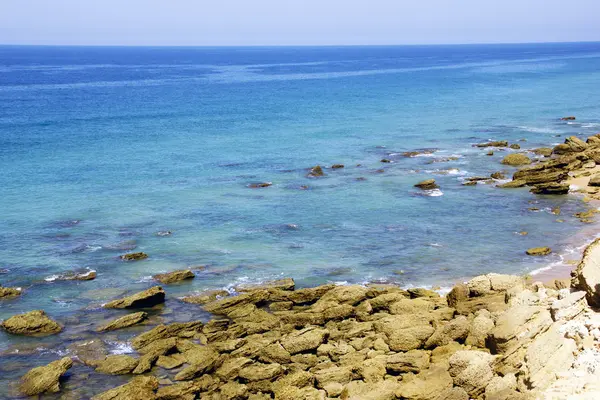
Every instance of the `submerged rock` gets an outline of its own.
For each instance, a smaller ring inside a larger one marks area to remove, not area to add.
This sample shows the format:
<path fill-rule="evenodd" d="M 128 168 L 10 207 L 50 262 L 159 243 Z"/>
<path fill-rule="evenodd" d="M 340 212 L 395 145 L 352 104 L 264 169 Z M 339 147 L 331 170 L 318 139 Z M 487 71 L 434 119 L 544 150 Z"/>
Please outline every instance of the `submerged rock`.
<path fill-rule="evenodd" d="M 271 186 L 272 186 L 272 182 L 261 182 L 257 183 L 252 183 L 247 186 L 250 188 L 265 188 Z"/>
<path fill-rule="evenodd" d="M 502 140 L 504 141 L 493 141 L 481 143 L 475 145 L 473 146 L 483 148 L 486 147 L 508 147 L 508 141 Z"/>
<path fill-rule="evenodd" d="M 60 386 L 59 379 L 74 364 L 70 357 L 66 357 L 48 364 L 49 365 L 34 368 L 25 374 L 21 379 L 19 390 L 23 393 L 30 396 L 46 393 L 56 393 L 60 391 Z"/>
<path fill-rule="evenodd" d="M 135 308 L 150 307 L 165 302 L 165 292 L 160 286 L 156 286 L 149 289 L 121 299 L 114 300 L 105 304 L 103 308 Z"/>
<path fill-rule="evenodd" d="M 574 116 L 565 116 L 567 117 L 562 117 L 561 120 L 566 121 L 572 121 L 576 120 L 576 117 Z"/>
<path fill-rule="evenodd" d="M 95 270 L 85 269 L 83 270 L 77 270 L 69 271 L 56 275 L 50 277 L 44 279 L 47 281 L 61 281 L 78 280 L 83 281 L 92 280 L 96 278 L 97 274 Z"/>
<path fill-rule="evenodd" d="M 122 255 L 119 257 L 124 261 L 133 261 L 142 260 L 148 258 L 147 254 L 142 252 L 139 252 L 135 253 L 130 253 Z"/>
<path fill-rule="evenodd" d="M 61 325 L 48 317 L 44 311 L 40 310 L 35 310 L 27 313 L 13 316 L 3 321 L 2 326 L 6 331 L 12 334 L 37 336 L 48 335 L 59 333 L 62 329 Z"/>
<path fill-rule="evenodd" d="M 154 275 L 153 278 L 164 284 L 169 284 L 185 280 L 192 279 L 196 276 L 191 270 L 178 270 L 167 273 Z"/>
<path fill-rule="evenodd" d="M 503 164 L 514 166 L 527 165 L 532 163 L 531 159 L 525 155 L 520 153 L 516 153 L 514 154 L 510 154 L 505 157 L 504 158 L 501 162 Z"/>
<path fill-rule="evenodd" d="M 518 144 L 514 143 L 513 145 L 512 143 L 509 147 L 512 149 L 517 149 L 517 150 L 521 148 L 522 147 Z"/>
<path fill-rule="evenodd" d="M 435 179 L 429 179 L 422 181 L 414 185 L 416 187 L 425 190 L 430 190 L 439 188 L 440 187 L 436 184 Z"/>
<path fill-rule="evenodd" d="M 149 315 L 145 312 L 137 312 L 135 313 L 129 314 L 122 317 L 116 319 L 102 326 L 97 329 L 98 332 L 106 331 L 110 331 L 124 328 L 132 326 L 141 322 L 145 320 Z"/>
<path fill-rule="evenodd" d="M 228 296 L 229 292 L 225 290 L 208 290 L 197 294 L 186 296 L 180 299 L 182 301 L 187 303 L 198 304 L 203 305 L 216 300 L 219 298 Z"/>
<path fill-rule="evenodd" d="M 527 250 L 526 249 L 526 254 L 532 256 L 542 256 L 550 254 L 552 252 L 551 248 L 547 247 L 537 247 L 535 248 L 531 248 Z"/>

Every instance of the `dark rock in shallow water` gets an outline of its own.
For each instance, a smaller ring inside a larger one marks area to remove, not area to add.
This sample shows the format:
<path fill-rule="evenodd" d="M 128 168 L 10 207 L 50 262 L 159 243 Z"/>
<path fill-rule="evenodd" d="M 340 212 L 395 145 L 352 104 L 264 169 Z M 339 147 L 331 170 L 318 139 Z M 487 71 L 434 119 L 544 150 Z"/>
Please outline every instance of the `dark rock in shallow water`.
<path fill-rule="evenodd" d="M 565 116 L 567 117 L 562 117 L 561 120 L 566 121 L 571 121 L 576 120 L 576 117 L 574 116 Z"/>
<path fill-rule="evenodd" d="M 414 185 L 416 187 L 425 190 L 430 190 L 439 188 L 440 187 L 436 184 L 435 179 L 429 179 L 422 181 Z"/>
<path fill-rule="evenodd" d="M 18 335 L 35 336 L 39 336 L 55 334 L 60 332 L 63 328 L 57 322 L 49 318 L 43 310 L 35 310 L 30 312 L 13 316 L 3 321 L 1 325 L 6 331 L 12 334 Z"/>
<path fill-rule="evenodd" d="M 148 258 L 147 254 L 142 252 L 138 252 L 136 253 L 130 253 L 123 255 L 120 256 L 121 259 L 125 261 L 133 261 L 142 260 Z"/>
<path fill-rule="evenodd" d="M 321 177 L 325 175 L 321 166 L 317 165 L 317 166 L 311 168 L 308 174 L 309 177 Z"/>
<path fill-rule="evenodd" d="M 547 247 L 539 247 L 535 248 L 531 248 L 526 251 L 526 254 L 532 256 L 542 256 L 550 254 L 552 252 L 551 248 Z"/>
<path fill-rule="evenodd" d="M 380 162 L 385 163 L 391 163 L 391 160 L 387 159 L 383 158 L 385 159 L 381 159 Z"/>
<path fill-rule="evenodd" d="M 66 371 L 72 367 L 73 361 L 68 356 L 59 360 L 52 362 L 48 365 L 34 368 L 22 377 L 19 389 L 21 392 L 29 396 L 45 393 L 56 393 L 60 391 L 60 386 L 59 379 Z"/>
<path fill-rule="evenodd" d="M 567 194 L 569 191 L 569 184 L 557 183 L 546 183 L 544 184 L 539 184 L 534 186 L 530 191 L 535 194 L 554 194 L 558 195 Z"/>
<path fill-rule="evenodd" d="M 247 186 L 250 188 L 265 188 L 271 186 L 272 186 L 272 182 L 261 182 L 257 183 L 252 183 Z"/>
<path fill-rule="evenodd" d="M 481 143 L 475 145 L 473 146 L 483 148 L 486 147 L 508 147 L 508 141 L 504 141 L 493 141 Z"/>
<path fill-rule="evenodd" d="M 68 271 L 57 275 L 55 275 L 45 278 L 45 280 L 49 282 L 56 281 L 60 281 L 77 280 L 84 281 L 91 280 L 95 279 L 97 275 L 95 270 L 85 269 L 81 270 Z"/>
<path fill-rule="evenodd" d="M 0 299 L 4 299 L 11 298 L 21 295 L 22 291 L 21 288 L 0 287 Z"/>
<path fill-rule="evenodd" d="M 520 145 L 515 143 L 516 144 L 511 144 L 509 147 L 512 149 L 517 149 L 517 150 L 521 148 L 521 146 Z"/>
<path fill-rule="evenodd" d="M 516 153 L 514 154 L 510 154 L 505 157 L 501 162 L 503 164 L 514 166 L 527 165 L 532 163 L 530 162 L 532 162 L 530 158 L 523 154 Z"/>
<path fill-rule="evenodd" d="M 172 235 L 173 232 L 171 231 L 160 231 L 155 234 L 158 236 L 159 236 L 163 237 Z"/>
<path fill-rule="evenodd" d="M 142 292 L 120 299 L 114 300 L 105 304 L 103 308 L 139 308 L 150 307 L 165 302 L 165 292 L 160 286 L 156 286 Z"/>
<path fill-rule="evenodd" d="M 496 179 L 505 179 L 506 177 L 506 176 L 503 171 L 499 171 L 491 174 L 491 178 Z"/>
<path fill-rule="evenodd" d="M 164 284 L 168 284 L 185 280 L 192 279 L 196 276 L 191 270 L 177 270 L 179 271 L 174 271 L 167 273 L 154 275 L 153 278 Z"/>
<path fill-rule="evenodd" d="M 340 169 L 346 167 L 342 164 L 333 164 L 331 167 L 331 169 Z"/>

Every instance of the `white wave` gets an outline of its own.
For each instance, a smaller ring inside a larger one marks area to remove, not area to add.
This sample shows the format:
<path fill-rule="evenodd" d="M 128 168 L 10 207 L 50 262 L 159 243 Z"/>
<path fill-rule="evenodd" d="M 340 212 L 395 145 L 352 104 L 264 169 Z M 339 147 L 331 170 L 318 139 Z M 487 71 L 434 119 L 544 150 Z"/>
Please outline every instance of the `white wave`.
<path fill-rule="evenodd" d="M 555 134 L 562 133 L 561 131 L 549 128 L 543 128 L 524 126 L 517 126 L 518 129 L 529 132 L 534 133 L 544 133 Z"/>
<path fill-rule="evenodd" d="M 114 347 L 108 351 L 111 354 L 127 354 L 134 353 L 135 351 L 131 345 L 131 344 L 124 342 L 108 342 L 106 343 Z"/>
<path fill-rule="evenodd" d="M 581 125 L 582 128 L 598 128 L 600 127 L 600 123 L 586 123 Z"/>
<path fill-rule="evenodd" d="M 424 194 L 430 197 L 436 197 L 443 196 L 444 193 L 439 189 L 434 189 L 430 190 L 426 190 Z"/>
<path fill-rule="evenodd" d="M 138 283 L 149 282 L 153 281 L 154 280 L 153 276 L 149 275 L 147 276 L 143 276 L 139 279 L 137 281 Z"/>
<path fill-rule="evenodd" d="M 60 278 L 60 276 L 58 275 L 52 275 L 43 279 L 48 282 L 52 282 Z"/>

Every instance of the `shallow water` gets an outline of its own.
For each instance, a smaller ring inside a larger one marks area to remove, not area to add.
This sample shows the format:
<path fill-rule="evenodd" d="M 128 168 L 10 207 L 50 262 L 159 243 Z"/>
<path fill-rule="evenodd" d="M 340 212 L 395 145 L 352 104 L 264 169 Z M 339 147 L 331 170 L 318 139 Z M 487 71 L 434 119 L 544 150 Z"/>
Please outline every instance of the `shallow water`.
<path fill-rule="evenodd" d="M 103 302 L 127 292 L 152 286 L 151 275 L 180 268 L 204 266 L 193 281 L 167 287 L 167 309 L 178 309 L 156 317 L 165 320 L 207 317 L 199 310 L 181 305 L 175 298 L 194 291 L 291 275 L 301 287 L 330 282 L 390 281 L 404 285 L 448 286 L 460 279 L 487 272 L 528 273 L 561 262 L 561 255 L 571 255 L 598 231 L 571 216 L 587 207 L 574 196 L 536 197 L 525 189 L 501 190 L 490 185 L 462 186 L 464 177 L 514 170 L 499 163 L 510 150 L 495 150 L 494 157 L 471 145 L 492 139 L 519 143 L 525 149 L 557 144 L 570 134 L 585 137 L 600 131 L 600 110 L 597 93 L 600 65 L 600 43 L 531 45 L 286 48 L 102 48 L 0 47 L 0 251 L 1 285 L 24 287 L 21 298 L 0 303 L 0 318 L 40 308 L 67 326 L 65 333 L 46 340 L 61 351 L 96 322 L 116 315 L 99 308 Z M 66 271 L 81 268 L 97 270 L 96 280 L 81 282 L 49 279 Z M 17 338 L 0 334 L 0 350 L 38 343 L 39 339 Z M 1 378 L 5 383 L 41 361 L 14 355 L 23 364 Z M 307 168 L 319 164 L 325 167 L 345 163 L 345 169 L 326 169 L 324 178 L 306 178 Z M 525 257 L 524 250 L 536 246 L 551 246 L 556 254 L 540 258 Z M 117 256 L 130 251 L 143 251 L 151 255 L 147 260 L 124 264 Z M 442 189 L 427 193 L 412 187 L 419 181 L 433 176 Z M 435 153 L 411 158 L 404 157 L 401 152 L 431 148 Z M 249 183 L 273 182 L 269 188 L 251 189 Z M 575 122 L 559 121 L 564 115 L 577 115 Z M 459 157 L 449 162 L 435 162 L 445 157 Z M 560 217 L 549 212 L 560 205 Z M 125 331 L 119 341 L 134 334 Z"/>

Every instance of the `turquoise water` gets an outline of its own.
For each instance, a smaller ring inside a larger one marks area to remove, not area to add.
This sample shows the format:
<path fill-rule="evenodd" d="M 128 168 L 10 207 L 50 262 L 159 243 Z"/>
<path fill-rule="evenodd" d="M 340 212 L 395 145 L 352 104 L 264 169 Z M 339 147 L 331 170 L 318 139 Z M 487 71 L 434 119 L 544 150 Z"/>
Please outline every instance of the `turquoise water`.
<path fill-rule="evenodd" d="M 0 47 L 0 251 L 1 285 L 23 287 L 22 297 L 0 303 L 0 318 L 40 307 L 68 326 L 58 339 L 66 342 L 85 319 L 109 317 L 98 305 L 118 294 L 152 286 L 151 275 L 185 267 L 206 266 L 191 283 L 167 287 L 168 307 L 179 307 L 176 297 L 195 291 L 291 275 L 301 287 L 330 282 L 394 282 L 403 285 L 448 286 L 463 278 L 488 272 L 527 273 L 556 263 L 596 233 L 571 216 L 585 208 L 575 196 L 535 197 L 527 189 L 501 190 L 492 185 L 462 186 L 464 177 L 514 170 L 499 163 L 508 150 L 489 155 L 471 145 L 491 139 L 518 143 L 525 149 L 557 144 L 568 135 L 588 136 L 600 132 L 600 43 L 534 45 L 280 48 L 162 48 Z M 94 269 L 99 277 L 86 282 L 52 280 L 55 275 L 78 268 Z M 544 245 L 555 249 L 555 255 L 540 259 L 526 258 L 525 248 Z M 326 167 L 339 163 L 347 167 L 335 170 L 326 168 L 324 178 L 306 178 L 307 168 L 318 164 Z M 145 261 L 124 264 L 117 256 L 130 251 L 144 251 L 151 256 Z M 434 176 L 442 191 L 425 193 L 412 186 L 419 181 Z M 0 348 L 36 342 L 1 334 Z M 408 159 L 400 153 L 425 148 L 436 150 L 433 154 Z M 269 188 L 251 189 L 249 183 L 272 182 Z M 575 123 L 558 120 L 564 115 L 577 115 Z M 167 319 L 190 317 L 182 312 L 163 317 Z M 549 210 L 559 205 L 563 212 L 559 218 Z M 448 162 L 433 162 L 450 156 L 459 158 Z M 156 235 L 162 231 L 173 231 L 169 236 Z"/>

